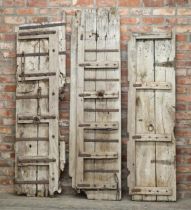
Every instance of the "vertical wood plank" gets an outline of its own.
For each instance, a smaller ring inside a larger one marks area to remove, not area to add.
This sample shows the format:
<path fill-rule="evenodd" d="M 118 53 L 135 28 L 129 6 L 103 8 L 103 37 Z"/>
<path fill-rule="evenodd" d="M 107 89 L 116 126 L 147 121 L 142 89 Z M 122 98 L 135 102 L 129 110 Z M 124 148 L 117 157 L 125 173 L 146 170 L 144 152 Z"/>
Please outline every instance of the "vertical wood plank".
<path fill-rule="evenodd" d="M 175 155 L 175 139 L 174 135 L 175 111 L 174 109 L 175 105 L 175 71 L 173 67 L 163 67 L 155 66 L 156 76 L 156 81 L 170 82 L 173 88 L 169 91 L 159 91 L 161 90 L 156 91 L 156 101 L 155 99 L 156 105 L 156 123 L 157 121 L 156 127 L 157 133 L 171 134 L 172 138 L 172 142 L 169 143 L 159 142 L 156 143 L 156 160 L 162 160 L 169 161 L 171 164 L 170 165 L 160 164 L 160 162 L 156 162 L 156 173 L 157 187 L 169 187 L 173 189 L 173 193 L 172 196 L 157 196 L 157 200 L 162 201 L 162 200 L 171 201 L 176 201 L 176 186 Z M 174 38 L 171 40 L 161 40 L 163 41 L 155 40 L 155 62 L 158 63 L 170 61 L 174 61 L 175 57 L 175 53 Z"/>
<path fill-rule="evenodd" d="M 84 67 L 80 66 L 79 64 L 84 62 L 84 42 L 85 36 L 84 32 L 85 28 L 85 14 L 86 13 L 82 12 L 81 18 L 78 29 L 78 52 L 77 75 L 78 79 L 77 88 L 77 96 L 78 94 L 77 101 L 78 108 L 77 111 L 77 127 L 78 125 L 77 134 L 77 156 L 80 152 L 81 154 L 84 150 L 84 129 L 83 127 L 79 127 L 79 125 L 84 123 L 84 99 L 81 97 L 79 97 L 79 94 L 84 92 Z M 83 183 L 84 179 L 84 163 L 83 158 L 79 158 L 78 156 L 78 162 L 76 168 L 77 166 L 76 175 L 75 173 L 77 183 Z"/>
<path fill-rule="evenodd" d="M 49 41 L 49 70 L 53 70 L 57 73 L 56 74 L 55 78 L 51 78 L 49 80 L 49 114 L 55 115 L 57 119 L 50 119 L 49 126 L 49 158 L 54 158 L 57 160 L 54 162 L 49 163 L 49 191 L 50 195 L 54 195 L 54 191 L 58 191 L 59 173 L 58 171 L 59 167 L 59 157 L 58 142 L 59 138 L 58 131 L 59 127 L 58 126 L 58 117 L 59 119 L 58 109 L 59 87 L 58 82 L 54 82 L 56 81 L 54 80 L 59 81 L 59 69 L 57 68 L 58 60 L 59 62 L 58 55 L 58 35 L 56 32 L 56 36 L 50 36 Z"/>
<path fill-rule="evenodd" d="M 136 185 L 146 187 L 155 187 L 155 165 L 150 162 L 155 159 L 155 143 L 151 142 L 138 142 L 135 147 L 136 153 L 135 152 L 136 158 Z M 141 90 L 136 92 L 136 134 L 140 134 L 143 133 L 147 134 L 151 133 L 155 133 L 155 117 L 154 90 Z M 147 82 L 154 81 L 154 46 L 153 41 L 144 41 L 140 40 L 142 41 L 137 41 L 137 82 Z M 143 196 L 142 199 L 145 200 L 155 200 L 157 196 Z"/>
<path fill-rule="evenodd" d="M 72 24 L 71 49 L 71 73 L 70 78 L 71 76 L 70 89 L 70 128 L 69 134 L 70 132 L 69 139 L 69 174 L 72 178 L 72 186 L 75 187 L 75 183 L 76 163 L 76 155 L 77 127 L 77 118 L 76 120 L 77 114 L 76 116 L 77 110 L 77 68 L 77 63 L 78 43 L 78 26 L 80 18 L 80 13 L 79 11 L 73 19 Z"/>
<path fill-rule="evenodd" d="M 96 15 L 96 10 L 94 9 L 86 9 L 85 11 L 84 9 L 85 17 L 85 35 L 84 50 L 92 49 L 96 49 L 96 32 L 97 34 L 96 27 L 96 22 L 97 24 Z M 94 153 L 95 151 L 95 146 L 93 142 L 84 142 L 84 151 L 89 154 Z M 94 81 L 85 81 L 84 87 L 84 91 L 95 91 L 96 89 L 96 82 Z M 86 122 L 95 122 L 96 120 L 96 116 L 95 112 L 84 112 L 84 118 Z M 96 61 L 97 57 L 97 56 L 96 52 L 86 52 L 85 50 L 85 61 Z M 93 108 L 94 110 L 95 106 L 95 99 L 84 99 L 84 109 Z M 88 183 L 95 184 L 94 173 L 85 173 L 84 176 L 84 182 Z M 93 169 L 95 168 L 94 163 L 95 165 L 95 160 L 84 160 L 84 170 Z M 84 134 L 84 139 L 94 139 L 95 137 L 95 131 L 93 130 L 86 130 Z M 84 78 L 95 78 L 96 74 L 94 70 L 87 69 L 84 73 Z M 91 192 L 90 192 L 93 196 L 95 195 L 94 191 L 93 191 Z M 90 193 L 88 192 L 87 192 L 88 195 Z"/>

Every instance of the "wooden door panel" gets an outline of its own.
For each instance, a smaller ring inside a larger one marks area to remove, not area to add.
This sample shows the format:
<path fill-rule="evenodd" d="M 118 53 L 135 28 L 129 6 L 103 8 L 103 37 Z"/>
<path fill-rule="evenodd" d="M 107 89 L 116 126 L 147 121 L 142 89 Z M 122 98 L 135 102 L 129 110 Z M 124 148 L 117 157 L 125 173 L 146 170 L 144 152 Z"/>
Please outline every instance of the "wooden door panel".
<path fill-rule="evenodd" d="M 70 130 L 70 154 L 76 153 L 75 158 L 70 156 L 70 173 L 73 179 L 73 187 L 86 192 L 88 199 L 100 199 L 117 200 L 121 199 L 121 148 L 120 144 L 121 140 L 121 122 L 120 118 L 121 114 L 120 99 L 120 75 L 119 20 L 116 12 L 108 9 L 87 9 L 77 15 L 80 16 L 79 25 L 74 23 L 72 39 L 78 34 L 78 41 L 74 42 L 76 47 L 72 45 L 72 49 L 77 49 L 74 57 L 76 60 L 72 59 L 73 80 L 70 87 L 77 87 L 77 92 L 70 95 L 76 98 L 76 103 L 71 97 L 71 114 L 77 112 L 75 120 L 72 116 L 70 127 L 76 127 L 76 135 L 73 134 L 74 130 Z M 77 75 L 74 81 L 75 71 Z"/>
<path fill-rule="evenodd" d="M 16 101 L 16 143 L 15 147 L 16 152 L 15 177 L 16 190 L 18 194 L 25 194 L 28 196 L 53 196 L 55 192 L 59 190 L 59 181 L 60 169 L 63 170 L 63 157 L 64 151 L 60 151 L 59 144 L 59 123 L 58 107 L 59 91 L 59 79 L 61 72 L 63 80 L 65 69 L 64 70 L 59 66 L 65 61 L 65 57 L 63 57 L 63 51 L 61 52 L 58 50 L 65 50 L 62 43 L 65 42 L 63 32 L 63 23 L 58 24 L 39 24 L 20 26 L 17 35 L 17 78 Z M 65 148 L 61 142 L 62 147 L 60 148 L 65 149 Z M 63 42 L 58 42 L 61 38 Z M 62 57 L 60 58 L 61 53 Z"/>
<path fill-rule="evenodd" d="M 129 44 L 129 80 L 130 84 L 129 91 L 128 118 L 128 127 L 130 140 L 128 147 L 128 168 L 130 172 L 128 183 L 133 200 L 176 200 L 175 156 L 174 119 L 175 121 L 175 72 L 173 64 L 175 55 L 174 44 L 174 36 L 157 36 L 149 35 L 141 36 L 135 35 L 131 40 Z M 136 58 L 132 56 L 136 54 Z"/>

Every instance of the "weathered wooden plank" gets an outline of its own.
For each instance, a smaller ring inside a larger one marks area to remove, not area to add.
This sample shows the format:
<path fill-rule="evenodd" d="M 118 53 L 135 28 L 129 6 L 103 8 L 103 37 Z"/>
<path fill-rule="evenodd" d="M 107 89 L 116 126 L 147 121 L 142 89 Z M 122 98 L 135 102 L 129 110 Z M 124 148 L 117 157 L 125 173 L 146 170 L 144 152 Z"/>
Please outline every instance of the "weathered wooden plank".
<path fill-rule="evenodd" d="M 133 83 L 137 82 L 136 81 L 136 41 L 135 37 L 131 37 L 131 38 L 128 44 L 128 59 L 129 57 L 128 64 L 128 70 L 129 68 L 128 75 L 129 84 L 128 99 L 128 121 L 127 125 L 128 125 L 127 129 L 129 133 L 129 140 L 127 149 L 129 150 L 127 152 L 128 156 L 127 167 L 130 172 L 130 173 L 127 180 L 128 186 L 130 191 L 136 186 L 135 177 L 136 172 L 135 167 L 135 142 L 132 137 L 132 136 L 136 134 L 135 125 L 135 117 L 136 109 L 135 111 L 136 103 L 136 92 L 134 86 L 133 88 Z"/>
<path fill-rule="evenodd" d="M 74 113 L 77 113 L 77 65 L 77 55 L 78 51 L 77 47 L 78 39 L 78 24 L 80 13 L 78 12 L 72 21 L 72 26 L 71 45 L 71 72 L 70 95 L 70 121 L 69 134 L 70 132 L 69 139 L 69 174 L 72 178 L 72 187 L 75 187 L 75 183 L 76 179 L 75 180 L 76 162 L 76 145 L 77 125 L 77 118 L 76 120 L 77 115 Z"/>
<path fill-rule="evenodd" d="M 155 142 L 137 142 L 135 146 L 136 154 L 135 152 L 136 160 L 136 186 L 143 186 L 143 187 L 147 186 L 154 187 L 155 185 L 155 165 L 151 164 L 151 160 L 155 159 Z M 149 134 L 155 133 L 155 117 L 154 94 L 154 90 L 141 90 L 136 92 L 136 134 L 142 133 Z M 136 82 L 146 82 L 154 80 L 154 71 L 153 67 L 154 59 L 154 53 L 153 49 L 154 45 L 152 40 L 146 41 L 138 41 L 137 44 L 137 75 Z M 151 196 L 143 195 L 142 198 L 144 200 L 155 200 L 157 196 Z"/>
<path fill-rule="evenodd" d="M 167 186 L 172 188 L 171 192 L 166 196 L 157 196 L 157 200 L 162 201 L 176 201 L 176 176 L 175 153 L 175 139 L 174 135 L 175 117 L 175 71 L 173 66 L 160 66 L 156 65 L 155 68 L 155 80 L 160 81 L 171 82 L 172 86 L 171 91 L 158 91 L 155 93 L 156 119 L 156 131 L 164 134 L 169 133 L 171 134 L 171 143 L 159 142 L 156 143 L 156 177 L 157 175 L 156 183 L 157 187 L 167 187 Z M 171 40 L 155 40 L 155 62 L 160 63 L 164 63 L 168 61 L 171 61 L 175 59 L 175 37 Z"/>
<path fill-rule="evenodd" d="M 161 39 L 170 39 L 172 38 L 172 34 L 171 32 L 169 33 L 157 33 L 143 34 L 137 34 L 135 33 L 134 35 L 138 41 L 140 39 L 145 40 L 149 39 L 151 40 L 156 39 L 154 40 Z"/>
<path fill-rule="evenodd" d="M 80 63 L 84 62 L 84 51 L 85 27 L 84 23 L 85 19 L 85 15 L 83 12 L 81 15 L 81 21 L 78 28 L 78 62 L 77 62 L 78 68 L 77 73 L 78 77 L 77 88 L 77 95 L 82 92 L 84 91 L 84 79 L 83 81 L 84 75 L 84 67 L 78 65 Z M 83 140 L 84 136 L 84 131 L 83 127 L 78 126 L 83 122 L 84 122 L 84 112 L 83 110 L 84 106 L 84 102 L 83 98 L 77 97 L 77 127 L 78 125 L 77 134 L 78 141 L 77 146 L 77 148 L 76 148 L 78 152 L 83 152 L 84 148 L 84 144 Z M 84 180 L 84 163 L 82 158 L 78 158 L 78 162 L 76 167 L 76 182 L 79 183 L 83 182 Z"/>

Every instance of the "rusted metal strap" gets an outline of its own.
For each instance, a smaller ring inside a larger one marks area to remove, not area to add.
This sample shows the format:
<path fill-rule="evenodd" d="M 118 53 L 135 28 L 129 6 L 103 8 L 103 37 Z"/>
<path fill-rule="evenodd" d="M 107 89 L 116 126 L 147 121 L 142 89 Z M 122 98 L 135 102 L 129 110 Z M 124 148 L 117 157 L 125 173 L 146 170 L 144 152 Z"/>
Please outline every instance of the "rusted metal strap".
<path fill-rule="evenodd" d="M 94 122 L 90 123 L 81 124 L 77 125 L 80 127 L 84 127 L 84 129 L 96 129 L 100 130 L 98 129 L 103 130 L 114 130 L 118 129 L 118 122 L 110 122 L 106 123 L 102 122 Z"/>
<path fill-rule="evenodd" d="M 16 96 L 17 101 L 18 100 L 23 99 L 39 99 L 37 98 L 41 99 L 50 97 L 47 95 L 40 95 L 40 96 L 36 94 L 37 95 L 30 95 Z"/>
<path fill-rule="evenodd" d="M 77 184 L 77 188 L 81 189 L 92 190 L 97 190 L 95 189 L 100 190 L 116 190 L 117 188 L 115 184 L 106 185 L 108 184 L 104 185 L 96 184 Z"/>
<path fill-rule="evenodd" d="M 119 112 L 119 109 L 91 109 L 85 108 L 84 111 L 87 112 Z"/>
<path fill-rule="evenodd" d="M 20 180 L 15 180 L 15 184 L 49 184 L 49 180 L 32 180 L 28 181 Z"/>
<path fill-rule="evenodd" d="M 41 24 L 37 25 L 32 25 L 20 26 L 19 28 L 20 30 L 31 29 L 45 28 L 52 27 L 63 26 L 67 24 L 63 22 L 64 23 L 51 23 L 43 24 L 39 25 Z"/>
<path fill-rule="evenodd" d="M 24 56 L 27 57 L 43 56 L 49 56 L 49 52 L 40 52 L 38 53 L 25 53 Z M 66 51 L 61 51 L 60 50 L 59 55 L 65 55 L 66 53 Z M 17 57 L 23 57 L 23 56 L 22 52 L 21 54 L 17 54 Z"/>
<path fill-rule="evenodd" d="M 18 76 L 21 77 L 35 77 L 48 76 L 55 76 L 56 74 L 56 72 L 49 72 L 45 73 L 28 73 L 20 75 Z"/>
<path fill-rule="evenodd" d="M 133 88 L 134 87 L 137 89 L 156 90 L 170 90 L 172 87 L 171 83 L 167 82 L 146 82 L 142 83 L 136 82 L 137 83 L 133 84 Z"/>
<path fill-rule="evenodd" d="M 117 139 L 84 139 L 84 142 L 94 142 L 107 143 L 117 143 L 120 141 Z"/>
<path fill-rule="evenodd" d="M 130 192 L 130 194 L 134 195 L 138 194 L 136 195 L 172 195 L 172 189 L 167 187 L 137 187 L 133 188 Z"/>
<path fill-rule="evenodd" d="M 24 138 L 20 137 L 22 138 L 16 138 L 15 142 L 16 140 L 16 142 L 23 141 L 49 141 L 49 138 L 37 137 L 31 138 L 33 137 L 29 138 Z"/>
<path fill-rule="evenodd" d="M 88 159 L 117 159 L 118 158 L 118 154 L 116 153 L 111 154 L 107 153 L 103 154 L 99 153 L 101 154 L 97 153 L 93 154 L 87 153 L 81 153 L 77 156 L 80 157 Z"/>
<path fill-rule="evenodd" d="M 85 169 L 84 172 L 89 173 L 119 173 L 119 170 L 113 170 L 99 169 Z"/>
<path fill-rule="evenodd" d="M 33 36 L 37 35 L 52 34 L 56 34 L 56 31 L 31 31 L 29 32 L 21 32 L 17 35 L 22 36 Z"/>
<path fill-rule="evenodd" d="M 18 162 L 21 163 L 31 163 L 42 162 L 47 163 L 52 162 L 56 162 L 56 159 L 54 158 L 27 158 L 23 159 L 25 158 L 19 159 L 18 157 Z"/>
<path fill-rule="evenodd" d="M 101 91 L 97 91 L 87 92 L 81 93 L 80 92 L 79 97 L 82 97 L 90 99 L 97 99 L 95 98 L 102 99 L 110 99 L 117 98 L 119 97 L 119 93 L 117 92 L 107 92 L 103 90 L 99 90 Z"/>
<path fill-rule="evenodd" d="M 171 134 L 139 134 L 132 136 L 132 139 L 136 140 L 134 141 L 138 141 L 153 142 L 170 142 L 172 141 Z"/>
<path fill-rule="evenodd" d="M 84 81 L 99 81 L 112 82 L 116 82 L 120 80 L 118 79 L 107 79 L 109 78 L 104 79 L 92 78 L 85 78 Z"/>
<path fill-rule="evenodd" d="M 175 67 L 175 60 L 171 61 L 169 61 L 157 63 L 155 63 L 155 66 L 162 67 Z"/>
<path fill-rule="evenodd" d="M 91 69 L 95 69 L 99 68 L 104 69 L 110 68 L 111 69 L 115 69 L 119 67 L 119 63 L 118 62 L 114 62 L 110 61 L 112 62 L 90 62 L 80 63 L 79 66 L 82 67 L 90 69 L 91 67 Z"/>
<path fill-rule="evenodd" d="M 48 119 L 56 119 L 56 116 L 54 115 L 43 115 L 37 116 L 39 115 L 35 116 L 20 116 L 19 115 L 18 120 L 33 120 Z"/>
<path fill-rule="evenodd" d="M 119 49 L 85 49 L 85 52 L 119 52 Z"/>
<path fill-rule="evenodd" d="M 168 165 L 174 165 L 175 163 L 175 161 L 165 160 L 151 160 L 151 163 L 155 163 L 153 164 L 157 163 L 155 164 Z"/>

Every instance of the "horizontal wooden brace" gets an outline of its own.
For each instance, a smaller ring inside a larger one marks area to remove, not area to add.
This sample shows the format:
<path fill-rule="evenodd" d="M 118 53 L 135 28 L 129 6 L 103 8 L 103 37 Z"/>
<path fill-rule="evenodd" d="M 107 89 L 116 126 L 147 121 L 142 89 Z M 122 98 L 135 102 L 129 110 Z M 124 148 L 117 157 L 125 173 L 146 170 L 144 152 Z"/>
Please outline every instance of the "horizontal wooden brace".
<path fill-rule="evenodd" d="M 135 195 L 172 195 L 172 189 L 167 187 L 137 187 L 133 188 L 130 192 L 130 194 Z"/>
<path fill-rule="evenodd" d="M 86 53 L 91 52 L 99 52 L 97 53 L 102 52 L 119 52 L 119 49 L 85 49 L 85 53 L 88 52 Z"/>
<path fill-rule="evenodd" d="M 134 87 L 137 89 L 147 89 L 151 90 L 149 89 L 160 90 L 170 90 L 172 87 L 171 83 L 167 82 L 147 82 L 143 83 L 135 82 L 137 83 L 133 84 L 133 88 Z"/>
<path fill-rule="evenodd" d="M 80 67 L 89 68 L 94 68 L 92 69 L 100 68 L 104 69 L 105 68 L 110 68 L 112 69 L 117 68 L 119 67 L 119 63 L 118 62 L 114 62 L 110 61 L 111 62 L 90 62 L 80 63 L 79 65 Z"/>
<path fill-rule="evenodd" d="M 119 109 L 100 109 L 96 108 L 98 109 L 93 109 L 85 108 L 84 111 L 87 112 L 119 112 Z"/>
<path fill-rule="evenodd" d="M 33 137 L 29 138 L 19 137 L 21 138 L 16 138 L 15 142 L 16 140 L 16 142 L 23 141 L 48 141 L 49 139 L 50 138 L 42 137 L 37 137 L 31 138 Z"/>
<path fill-rule="evenodd" d="M 103 98 L 107 99 L 111 98 L 111 99 L 115 98 L 119 98 L 119 93 L 117 92 L 106 92 L 102 90 L 98 91 L 90 92 L 86 92 L 79 94 L 79 96 L 85 98 L 90 99 Z"/>
<path fill-rule="evenodd" d="M 25 180 L 27 181 L 23 180 L 15 180 L 15 184 L 49 184 L 49 180 Z"/>
<path fill-rule="evenodd" d="M 117 139 L 84 139 L 84 142 L 93 142 L 106 143 L 117 143 L 120 141 Z"/>
<path fill-rule="evenodd" d="M 146 34 L 140 34 L 142 33 L 138 34 L 134 33 L 133 35 L 134 35 L 136 39 L 144 39 L 142 40 L 147 39 L 151 39 L 155 40 L 160 39 L 171 39 L 172 37 L 172 33 L 163 33 L 159 34 L 161 33 Z"/>
<path fill-rule="evenodd" d="M 44 73 L 30 73 L 20 74 L 19 77 L 35 77 L 48 76 L 56 76 L 56 72 L 48 72 Z"/>
<path fill-rule="evenodd" d="M 17 94 L 16 99 L 16 100 L 27 99 L 41 99 L 50 97 L 47 95 L 39 95 L 35 94 L 37 95 L 26 95 L 18 96 Z"/>
<path fill-rule="evenodd" d="M 84 172 L 89 173 L 119 173 L 119 170 L 112 170 L 114 169 L 111 170 L 107 169 L 109 170 L 105 169 L 85 169 Z"/>
<path fill-rule="evenodd" d="M 34 29 L 45 28 L 52 27 L 63 26 L 67 24 L 65 22 L 61 22 L 59 23 L 54 23 L 40 24 L 28 25 L 24 25 L 19 27 L 19 30 Z"/>
<path fill-rule="evenodd" d="M 154 142 L 170 142 L 172 141 L 171 134 L 139 134 L 132 136 L 132 140 L 133 138 L 135 141 L 139 141 L 143 142 L 141 141 Z"/>
<path fill-rule="evenodd" d="M 104 129 L 109 130 L 114 130 L 118 129 L 118 122 L 110 122 L 106 123 L 102 122 L 96 122 L 94 123 L 93 122 L 89 123 L 79 124 L 79 127 L 83 127 L 85 129 L 101 129 L 101 130 L 103 129 L 106 130 Z"/>
<path fill-rule="evenodd" d="M 118 154 L 116 153 L 90 153 L 92 154 L 88 153 L 81 153 L 77 156 L 80 157 L 81 157 L 85 159 L 116 159 L 118 158 Z"/>
<path fill-rule="evenodd" d="M 49 52 L 41 52 L 37 53 L 25 53 L 17 54 L 17 57 L 28 57 L 43 56 L 49 56 Z M 61 51 L 60 50 L 59 55 L 65 55 L 66 53 L 66 51 Z"/>
<path fill-rule="evenodd" d="M 17 34 L 20 36 L 33 36 L 37 35 L 52 34 L 56 34 L 56 31 L 51 31 L 53 30 L 49 31 L 51 30 L 47 31 L 49 30 L 45 31 L 35 31 L 21 32 Z M 18 38 L 19 40 L 19 37 Z"/>
<path fill-rule="evenodd" d="M 101 79 L 97 78 L 85 78 L 84 81 L 97 81 L 110 82 L 116 82 L 120 80 L 118 79 L 113 79 L 107 78 L 103 79 L 99 78 Z"/>
<path fill-rule="evenodd" d="M 77 188 L 80 189 L 91 189 L 96 190 L 94 189 L 103 190 L 116 190 L 117 188 L 116 184 L 111 185 L 113 184 L 111 184 L 107 185 L 109 184 L 104 185 L 96 184 L 89 184 L 83 183 L 85 184 L 77 184 Z"/>

